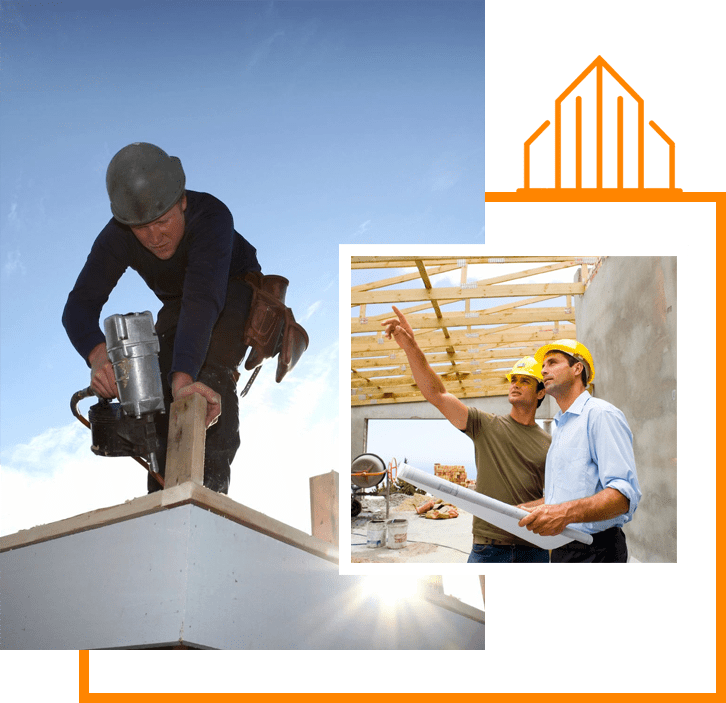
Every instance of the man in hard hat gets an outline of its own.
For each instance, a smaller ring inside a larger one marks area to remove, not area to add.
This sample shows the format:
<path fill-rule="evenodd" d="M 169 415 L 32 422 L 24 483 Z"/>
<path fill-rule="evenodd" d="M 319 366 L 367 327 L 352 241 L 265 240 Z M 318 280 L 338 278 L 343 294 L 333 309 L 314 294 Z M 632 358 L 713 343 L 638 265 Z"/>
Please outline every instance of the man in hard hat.
<path fill-rule="evenodd" d="M 560 409 L 554 418 L 556 427 L 547 457 L 544 496 L 523 506 L 531 512 L 518 523 L 539 535 L 557 535 L 568 525 L 593 535 L 593 545 L 586 545 L 575 541 L 552 551 L 552 562 L 626 562 L 628 557 L 626 541 L 622 528 L 633 516 L 641 496 L 634 459 L 632 434 L 624 414 L 612 404 L 590 395 L 586 389 L 595 377 L 594 362 L 588 349 L 576 340 L 565 339 L 540 347 L 534 357 L 542 363 L 545 391 L 555 399 Z"/>
<path fill-rule="evenodd" d="M 197 392 L 207 399 L 207 426 L 204 485 L 218 492 L 227 493 L 230 477 L 230 465 L 240 443 L 237 411 L 236 370 L 246 351 L 241 339 L 253 292 L 243 279 L 248 271 L 260 271 L 255 248 L 235 230 L 232 215 L 226 206 L 210 194 L 187 190 L 181 161 L 151 143 L 134 143 L 123 148 L 113 157 L 107 169 L 106 184 L 113 216 L 97 237 L 86 262 L 67 301 L 62 322 L 74 346 L 91 368 L 91 386 L 100 396 L 110 398 L 118 395 L 113 370 L 106 352 L 105 339 L 99 325 L 100 311 L 126 268 L 133 268 L 163 303 L 155 324 L 160 344 L 160 360 L 167 412 L 157 423 L 159 439 L 165 447 L 170 402 Z M 149 492 L 159 489 L 156 481 L 149 477 Z M 166 451 L 162 451 L 159 458 L 162 476 Z"/>
<path fill-rule="evenodd" d="M 531 357 L 525 357 L 517 362 L 507 376 L 510 385 L 508 398 L 511 408 L 509 415 L 499 416 L 468 406 L 446 390 L 440 378 L 431 367 L 417 343 L 410 325 L 403 314 L 394 306 L 396 317 L 383 321 L 386 337 L 394 339 L 406 354 L 415 381 L 425 398 L 437 408 L 456 428 L 466 433 L 474 441 L 477 472 L 476 491 L 511 505 L 521 504 L 541 495 L 543 489 L 545 460 L 551 437 L 535 423 L 535 413 L 544 396 L 540 364 Z M 473 521 L 473 546 L 468 563 L 514 562 L 548 563 L 548 552 L 474 516 Z"/>

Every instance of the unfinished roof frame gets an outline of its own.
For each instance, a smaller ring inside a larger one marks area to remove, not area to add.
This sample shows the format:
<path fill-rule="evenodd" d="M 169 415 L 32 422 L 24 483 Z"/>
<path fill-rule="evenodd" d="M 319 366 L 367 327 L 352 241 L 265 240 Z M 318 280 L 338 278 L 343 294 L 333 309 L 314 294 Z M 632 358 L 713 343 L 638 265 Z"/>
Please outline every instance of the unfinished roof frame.
<path fill-rule="evenodd" d="M 405 271 L 351 287 L 351 406 L 422 401 L 423 397 L 413 379 L 404 353 L 393 340 L 385 339 L 381 322 L 393 316 L 390 306 L 395 305 L 405 314 L 428 361 L 441 378 L 447 391 L 462 399 L 508 394 L 506 375 L 519 358 L 533 354 L 543 343 L 562 338 L 576 338 L 574 297 L 584 293 L 604 257 L 376 256 L 352 256 L 352 270 L 401 269 Z M 526 265 L 523 270 L 507 272 L 476 281 L 469 281 L 470 267 L 481 264 L 493 265 L 506 264 Z M 569 283 L 550 283 L 533 280 L 543 274 L 576 267 L 580 274 Z M 452 275 L 458 270 L 459 286 L 435 286 L 431 279 L 442 274 Z M 441 308 L 458 303 L 456 311 L 446 312 Z M 544 306 L 546 300 L 558 306 Z M 482 306 L 484 300 L 493 302 Z"/>

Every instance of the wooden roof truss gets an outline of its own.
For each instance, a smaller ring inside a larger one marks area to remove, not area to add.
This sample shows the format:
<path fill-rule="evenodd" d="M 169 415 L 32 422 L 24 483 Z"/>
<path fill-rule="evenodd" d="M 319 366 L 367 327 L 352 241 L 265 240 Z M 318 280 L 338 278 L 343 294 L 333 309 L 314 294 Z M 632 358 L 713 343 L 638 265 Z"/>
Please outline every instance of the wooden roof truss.
<path fill-rule="evenodd" d="M 351 259 L 353 283 L 364 278 L 367 282 L 353 285 L 351 291 L 351 405 L 422 401 L 423 397 L 413 379 L 405 354 L 394 341 L 385 339 L 381 322 L 393 316 L 392 305 L 396 305 L 406 316 L 427 359 L 450 392 L 460 398 L 506 395 L 508 391 L 507 374 L 518 359 L 533 354 L 540 345 L 552 340 L 576 337 L 574 296 L 583 294 L 599 266 L 601 257 L 404 257 L 355 257 Z M 555 270 L 563 272 L 557 278 L 571 282 L 545 282 Z M 476 275 L 485 271 L 485 278 L 470 281 L 470 272 Z M 495 264 L 509 265 L 497 276 Z M 378 278 L 387 269 L 395 269 L 394 274 Z"/>

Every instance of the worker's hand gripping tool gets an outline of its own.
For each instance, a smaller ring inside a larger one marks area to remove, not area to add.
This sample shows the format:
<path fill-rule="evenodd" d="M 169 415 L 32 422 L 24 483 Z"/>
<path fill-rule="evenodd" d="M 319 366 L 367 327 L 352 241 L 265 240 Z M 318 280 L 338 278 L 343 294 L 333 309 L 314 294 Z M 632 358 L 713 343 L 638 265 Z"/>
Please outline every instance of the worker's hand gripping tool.
<path fill-rule="evenodd" d="M 104 321 L 107 352 L 113 367 L 120 402 L 114 403 L 103 397 L 89 409 L 88 422 L 81 416 L 76 407 L 79 400 L 95 394 L 90 387 L 76 393 L 71 400 L 71 409 L 74 415 L 92 430 L 92 451 L 97 455 L 114 457 L 132 456 L 143 465 L 163 487 L 163 479 L 160 475 L 157 456 L 160 449 L 154 420 L 157 414 L 165 412 L 163 391 L 158 357 L 159 345 L 151 312 L 142 313 L 130 313 L 126 315 L 112 315 Z M 144 457 L 148 462 L 141 461 L 138 457 Z"/>

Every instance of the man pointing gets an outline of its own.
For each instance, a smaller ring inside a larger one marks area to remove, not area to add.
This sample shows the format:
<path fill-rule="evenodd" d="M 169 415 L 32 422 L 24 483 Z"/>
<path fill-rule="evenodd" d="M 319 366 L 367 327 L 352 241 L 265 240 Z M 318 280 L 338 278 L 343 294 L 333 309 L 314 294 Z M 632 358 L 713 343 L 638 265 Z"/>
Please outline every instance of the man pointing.
<path fill-rule="evenodd" d="M 447 392 L 441 379 L 429 364 L 415 339 L 413 330 L 403 314 L 394 306 L 396 317 L 383 321 L 386 337 L 394 339 L 406 354 L 415 381 L 424 398 L 432 404 L 457 428 L 474 441 L 477 472 L 476 491 L 511 505 L 515 505 L 540 495 L 543 489 L 545 458 L 550 442 L 550 436 L 535 423 L 535 413 L 544 396 L 540 365 L 533 357 L 525 357 L 516 363 L 506 378 L 510 383 L 508 398 L 511 408 L 509 415 L 499 416 L 466 405 L 454 395 Z M 475 516 L 473 520 L 473 546 L 468 563 L 512 562 L 545 563 L 549 561 L 549 553 Z"/>

